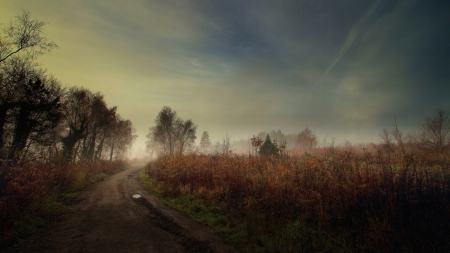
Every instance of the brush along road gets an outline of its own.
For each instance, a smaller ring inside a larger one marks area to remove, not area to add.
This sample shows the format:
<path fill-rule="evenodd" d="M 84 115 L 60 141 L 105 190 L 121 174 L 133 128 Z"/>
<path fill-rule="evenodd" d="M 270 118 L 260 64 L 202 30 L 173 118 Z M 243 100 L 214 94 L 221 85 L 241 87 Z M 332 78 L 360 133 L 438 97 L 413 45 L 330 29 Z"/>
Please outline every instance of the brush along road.
<path fill-rule="evenodd" d="M 160 200 L 146 192 L 138 183 L 136 179 L 138 172 L 142 169 L 142 165 L 132 167 L 95 184 L 90 189 L 83 193 L 83 200 L 75 205 L 72 213 L 60 221 L 54 222 L 21 245 L 11 248 L 9 252 L 143 252 L 238 252 L 233 248 L 222 243 L 220 239 L 205 227 L 164 204 Z"/>

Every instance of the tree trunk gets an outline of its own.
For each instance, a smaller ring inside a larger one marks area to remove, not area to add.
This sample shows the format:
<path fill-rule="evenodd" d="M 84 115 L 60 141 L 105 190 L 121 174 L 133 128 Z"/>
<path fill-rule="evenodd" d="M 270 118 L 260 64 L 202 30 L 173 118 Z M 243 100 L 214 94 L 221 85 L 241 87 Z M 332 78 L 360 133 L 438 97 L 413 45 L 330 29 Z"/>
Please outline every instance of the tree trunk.
<path fill-rule="evenodd" d="M 6 118 L 9 107 L 8 105 L 2 104 L 4 105 L 0 105 L 0 158 L 4 158 L 3 150 L 4 144 L 4 136 L 3 138 L 4 132 L 4 127 L 6 123 Z"/>
<path fill-rule="evenodd" d="M 109 159 L 111 163 L 112 159 L 114 150 L 114 144 L 115 144 L 114 140 L 113 140 L 110 153 L 110 159 Z"/>
<path fill-rule="evenodd" d="M 8 158 L 10 159 L 14 159 L 18 152 L 22 151 L 25 147 L 32 128 L 32 125 L 29 118 L 30 114 L 30 108 L 27 107 L 29 106 L 22 106 L 19 112 L 18 118 L 16 119 L 16 123 L 14 131 L 13 140 Z"/>
<path fill-rule="evenodd" d="M 92 161 L 94 157 L 95 144 L 96 140 L 97 129 L 95 128 L 94 128 L 91 140 L 90 141 L 88 149 L 87 158 L 90 161 Z"/>
<path fill-rule="evenodd" d="M 100 160 L 102 152 L 104 140 L 105 140 L 105 137 L 103 137 L 100 143 L 97 148 L 97 150 L 94 157 L 95 160 L 98 161 Z"/>

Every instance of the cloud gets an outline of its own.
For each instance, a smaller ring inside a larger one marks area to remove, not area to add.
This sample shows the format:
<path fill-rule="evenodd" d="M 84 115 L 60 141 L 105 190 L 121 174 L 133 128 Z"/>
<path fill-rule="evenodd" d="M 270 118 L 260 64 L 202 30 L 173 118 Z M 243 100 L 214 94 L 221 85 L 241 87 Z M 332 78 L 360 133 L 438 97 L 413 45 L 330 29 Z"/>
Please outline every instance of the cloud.
<path fill-rule="evenodd" d="M 352 45 L 354 41 L 360 32 L 360 31 L 367 21 L 372 15 L 378 6 L 381 1 L 382 0 L 377 0 L 369 9 L 361 19 L 353 26 L 348 34 L 344 43 L 338 54 L 336 56 L 331 63 L 324 72 L 322 76 L 319 79 L 314 85 L 315 86 L 319 85 L 322 81 L 339 61 L 342 57 Z"/>
<path fill-rule="evenodd" d="M 346 136 L 367 140 L 366 136 L 375 136 L 379 130 L 390 125 L 395 116 L 399 118 L 399 123 L 414 125 L 435 109 L 450 106 L 445 94 L 449 94 L 450 36 L 446 30 L 449 25 L 450 4 L 434 1 L 356 1 L 262 1 L 153 1 L 136 0 L 125 2 L 73 1 L 43 1 L 7 0 L 0 12 L 0 23 L 11 13 L 19 13 L 24 9 L 30 10 L 33 17 L 49 22 L 46 32 L 61 47 L 50 55 L 41 57 L 38 61 L 67 86 L 81 86 L 104 93 L 109 106 L 118 105 L 121 116 L 131 119 L 142 140 L 162 106 L 171 106 L 183 118 L 190 118 L 203 130 L 211 131 L 212 138 L 221 138 L 226 132 L 235 138 L 244 138 L 263 130 L 281 129 L 286 132 L 295 132 L 309 127 L 321 135 Z"/>

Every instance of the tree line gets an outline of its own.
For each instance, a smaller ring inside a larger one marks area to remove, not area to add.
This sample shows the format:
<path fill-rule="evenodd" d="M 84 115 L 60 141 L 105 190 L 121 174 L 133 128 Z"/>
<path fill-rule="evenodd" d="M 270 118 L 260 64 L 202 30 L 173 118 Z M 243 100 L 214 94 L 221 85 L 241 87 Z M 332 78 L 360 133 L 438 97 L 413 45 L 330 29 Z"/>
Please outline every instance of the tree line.
<path fill-rule="evenodd" d="M 424 152 L 441 160 L 447 161 L 450 148 L 450 118 L 449 113 L 441 109 L 436 110 L 435 115 L 425 117 L 425 121 L 421 126 L 419 132 L 405 133 L 400 130 L 396 122 L 392 125 L 392 129 L 383 129 L 379 135 L 380 143 L 365 143 L 351 144 L 348 140 L 338 144 L 335 137 L 325 137 L 320 143 L 316 134 L 308 127 L 300 132 L 291 134 L 285 134 L 280 130 L 260 133 L 246 140 L 234 141 L 227 135 L 215 143 L 211 142 L 208 131 L 204 131 L 200 139 L 199 146 L 194 146 L 196 126 L 189 120 L 185 122 L 176 116 L 176 112 L 169 107 L 164 107 L 155 121 L 156 126 L 150 128 L 150 132 L 147 136 L 147 151 L 161 155 L 182 154 L 188 152 L 195 152 L 216 155 L 226 155 L 231 151 L 239 153 L 247 153 L 251 156 L 259 155 L 266 156 L 290 156 L 294 157 L 307 156 L 320 153 L 325 155 L 329 160 L 338 149 L 362 152 L 369 150 L 379 150 L 389 153 L 399 153 L 403 155 L 409 152 Z M 190 129 L 190 134 L 180 131 L 186 122 L 185 129 Z M 179 141 L 184 138 L 189 141 Z"/>
<path fill-rule="evenodd" d="M 221 155 L 225 155 L 232 151 L 233 142 L 227 133 L 221 140 L 213 144 L 210 139 L 208 131 L 203 132 L 198 146 L 195 145 L 197 126 L 190 120 L 184 120 L 177 116 L 177 112 L 168 106 L 164 106 L 155 119 L 155 125 L 149 128 L 149 132 L 147 136 L 146 148 L 151 157 L 155 156 L 170 155 L 182 155 L 191 152 L 197 152 L 206 154 Z M 304 153 L 311 152 L 317 145 L 317 136 L 308 128 L 295 135 L 293 134 L 287 136 L 279 130 L 268 133 L 262 132 L 250 139 L 251 146 L 250 155 L 255 155 L 259 154 L 264 156 L 275 155 L 280 155 L 284 156 L 289 155 L 288 144 L 294 139 L 293 143 L 295 144 L 294 153 L 298 150 Z"/>
<path fill-rule="evenodd" d="M 131 121 L 122 118 L 117 112 L 117 107 L 108 107 L 101 93 L 94 93 L 85 88 L 78 87 L 64 88 L 58 80 L 41 68 L 36 61 L 37 56 L 49 52 L 58 46 L 54 43 L 48 40 L 43 33 L 44 22 L 31 18 L 30 14 L 25 11 L 20 15 L 15 17 L 10 23 L 3 26 L 0 43 L 0 164 L 14 164 L 35 159 L 46 161 L 61 156 L 69 162 L 82 161 L 112 160 L 118 158 L 122 158 L 136 138 Z"/>

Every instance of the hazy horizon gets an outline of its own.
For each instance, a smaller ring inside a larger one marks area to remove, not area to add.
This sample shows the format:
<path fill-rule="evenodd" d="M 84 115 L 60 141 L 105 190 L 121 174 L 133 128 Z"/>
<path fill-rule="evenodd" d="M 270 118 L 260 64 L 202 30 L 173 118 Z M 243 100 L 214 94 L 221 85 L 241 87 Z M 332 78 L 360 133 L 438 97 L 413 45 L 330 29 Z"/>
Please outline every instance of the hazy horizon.
<path fill-rule="evenodd" d="M 418 131 L 426 116 L 432 116 L 439 108 L 450 112 L 450 32 L 450 2 L 438 1 L 383 0 L 369 1 L 350 0 L 345 2 L 323 1 L 164 1 L 136 0 L 124 2 L 86 1 L 43 1 L 8 0 L 1 2 L 0 23 L 6 23 L 24 10 L 29 11 L 32 17 L 47 22 L 44 33 L 60 47 L 50 54 L 39 57 L 37 62 L 66 87 L 78 86 L 103 93 L 108 106 L 117 106 L 122 117 L 131 120 L 138 136 L 132 152 L 145 147 L 145 137 L 162 107 L 169 106 L 183 119 L 191 119 L 197 126 L 197 144 L 203 131 L 208 131 L 213 143 L 227 134 L 234 140 L 246 139 L 263 131 L 280 130 L 286 134 L 297 133 L 308 127 L 321 139 L 326 136 L 336 137 L 338 142 L 349 141 L 353 143 L 379 142 L 378 134 L 382 129 L 391 127 L 395 120 L 403 132 Z"/>

